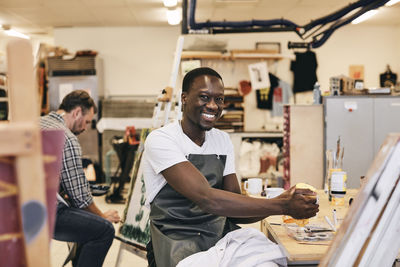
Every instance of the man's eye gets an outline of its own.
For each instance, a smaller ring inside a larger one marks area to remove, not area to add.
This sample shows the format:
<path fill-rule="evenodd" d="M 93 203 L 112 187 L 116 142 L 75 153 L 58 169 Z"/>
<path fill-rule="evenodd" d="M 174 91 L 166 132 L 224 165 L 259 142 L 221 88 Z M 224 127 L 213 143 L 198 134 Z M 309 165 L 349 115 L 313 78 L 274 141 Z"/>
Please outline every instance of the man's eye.
<path fill-rule="evenodd" d="M 205 101 L 208 101 L 209 99 L 210 98 L 206 95 L 200 95 L 200 98 Z"/>
<path fill-rule="evenodd" d="M 224 103 L 224 98 L 220 97 L 219 97 L 217 99 L 216 97 L 216 102 L 219 103 Z"/>

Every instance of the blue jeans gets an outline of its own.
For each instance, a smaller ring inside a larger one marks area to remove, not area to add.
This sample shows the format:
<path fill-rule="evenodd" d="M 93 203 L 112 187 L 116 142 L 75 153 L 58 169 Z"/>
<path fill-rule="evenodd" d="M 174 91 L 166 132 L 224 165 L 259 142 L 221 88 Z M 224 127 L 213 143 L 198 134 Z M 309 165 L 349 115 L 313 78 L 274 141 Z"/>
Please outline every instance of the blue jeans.
<path fill-rule="evenodd" d="M 61 203 L 58 203 L 54 235 L 54 239 L 61 241 L 72 242 L 78 243 L 78 251 L 77 256 L 73 261 L 73 266 L 92 267 L 102 266 L 106 255 L 114 239 L 115 231 L 112 223 L 99 216 L 84 210 L 67 206 Z"/>

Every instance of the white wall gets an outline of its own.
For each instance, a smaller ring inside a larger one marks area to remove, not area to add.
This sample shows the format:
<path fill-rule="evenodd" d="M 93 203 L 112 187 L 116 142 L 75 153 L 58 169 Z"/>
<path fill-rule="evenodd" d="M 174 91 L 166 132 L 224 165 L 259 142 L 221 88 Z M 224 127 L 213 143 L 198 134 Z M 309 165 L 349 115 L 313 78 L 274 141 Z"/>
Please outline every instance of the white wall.
<path fill-rule="evenodd" d="M 179 27 L 161 27 L 157 28 L 149 27 L 95 27 L 93 28 L 60 28 L 54 30 L 55 44 L 66 48 L 72 52 L 78 50 L 92 49 L 99 52 L 99 56 L 102 60 L 104 75 L 104 96 L 139 95 L 147 95 L 156 94 L 168 84 L 170 75 L 177 38 L 179 31 Z"/>
<path fill-rule="evenodd" d="M 100 27 L 96 28 L 63 28 L 54 30 L 55 44 L 67 48 L 72 51 L 87 49 L 97 50 L 104 63 L 104 77 L 105 95 L 151 95 L 158 94 L 160 90 L 168 84 L 171 71 L 176 42 L 180 32 L 178 27 Z M 341 74 L 348 75 L 349 65 L 365 65 L 365 86 L 370 87 L 379 86 L 379 74 L 386 70 L 386 65 L 390 64 L 392 71 L 400 73 L 400 27 L 370 27 L 359 25 L 348 25 L 335 32 L 322 47 L 314 50 L 317 54 L 318 66 L 317 73 L 319 81 L 323 89 L 329 88 L 329 77 Z M 287 41 L 302 41 L 295 33 L 247 33 L 249 34 L 197 35 L 185 36 L 185 48 L 190 47 L 198 38 L 210 40 L 226 40 L 228 49 L 255 49 L 255 42 L 281 42 L 283 54 L 293 54 L 292 50 L 287 49 Z M 242 72 L 246 72 L 243 64 L 224 62 L 229 65 L 225 72 L 221 73 L 227 85 L 234 85 L 239 79 L 248 79 L 248 77 L 238 77 L 234 73 L 236 68 L 242 68 Z M 271 71 L 291 84 L 293 77 L 289 69 L 290 65 L 290 59 L 284 59 L 276 65 L 270 67 Z"/>
<path fill-rule="evenodd" d="M 322 82 L 323 85 L 328 86 L 329 77 L 339 74 L 348 75 L 348 71 L 349 65 L 364 65 L 365 87 L 379 87 L 379 74 L 386 70 L 386 65 L 389 64 L 393 72 L 400 74 L 400 44 L 399 40 L 400 32 L 400 27 L 364 27 L 361 25 L 350 25 L 337 30 L 325 44 L 317 50 L 319 65 L 318 77 Z"/>

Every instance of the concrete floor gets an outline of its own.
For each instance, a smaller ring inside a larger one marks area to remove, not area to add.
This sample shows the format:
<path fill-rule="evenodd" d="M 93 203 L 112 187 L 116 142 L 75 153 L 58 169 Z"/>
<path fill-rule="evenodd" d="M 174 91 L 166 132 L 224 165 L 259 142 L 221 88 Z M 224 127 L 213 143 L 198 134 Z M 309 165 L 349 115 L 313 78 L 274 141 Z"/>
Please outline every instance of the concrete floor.
<path fill-rule="evenodd" d="M 65 260 L 68 254 L 68 248 L 66 243 L 52 240 L 50 248 L 51 258 L 52 267 L 61 267 Z M 144 259 L 126 250 L 122 250 L 122 258 L 118 267 L 147 267 L 147 260 Z M 115 239 L 107 255 L 103 266 L 108 267 L 112 267 L 116 266 L 117 257 L 120 247 L 120 240 Z M 103 196 L 101 197 L 94 197 L 94 201 L 101 211 L 105 211 L 109 209 L 116 209 L 121 217 L 125 206 L 124 204 L 109 204 L 105 202 L 105 197 Z M 114 225 L 117 233 L 120 225 Z M 66 267 L 71 267 L 72 265 L 70 262 Z"/>

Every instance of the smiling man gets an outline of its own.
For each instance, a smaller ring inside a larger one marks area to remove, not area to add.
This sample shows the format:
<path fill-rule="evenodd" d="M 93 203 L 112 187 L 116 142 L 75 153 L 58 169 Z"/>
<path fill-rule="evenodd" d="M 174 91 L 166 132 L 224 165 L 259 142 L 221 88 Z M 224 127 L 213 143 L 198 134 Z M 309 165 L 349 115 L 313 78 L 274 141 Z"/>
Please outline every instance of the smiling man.
<path fill-rule="evenodd" d="M 235 172 L 233 147 L 228 134 L 213 127 L 220 116 L 224 106 L 224 86 L 221 76 L 211 68 L 197 68 L 186 74 L 183 80 L 181 100 L 183 108 L 183 118 L 181 122 L 174 122 L 152 132 L 146 140 L 143 161 L 143 167 L 147 198 L 147 202 L 151 209 L 150 216 L 151 242 L 147 245 L 149 266 L 168 267 L 177 265 L 179 261 L 192 254 L 209 249 L 227 233 L 240 228 L 234 223 L 251 223 L 271 215 L 287 214 L 295 218 L 306 218 L 314 216 L 319 209 L 314 197 L 306 196 L 315 194 L 308 190 L 297 190 L 293 187 L 276 199 L 258 199 L 240 195 L 240 189 Z"/>

